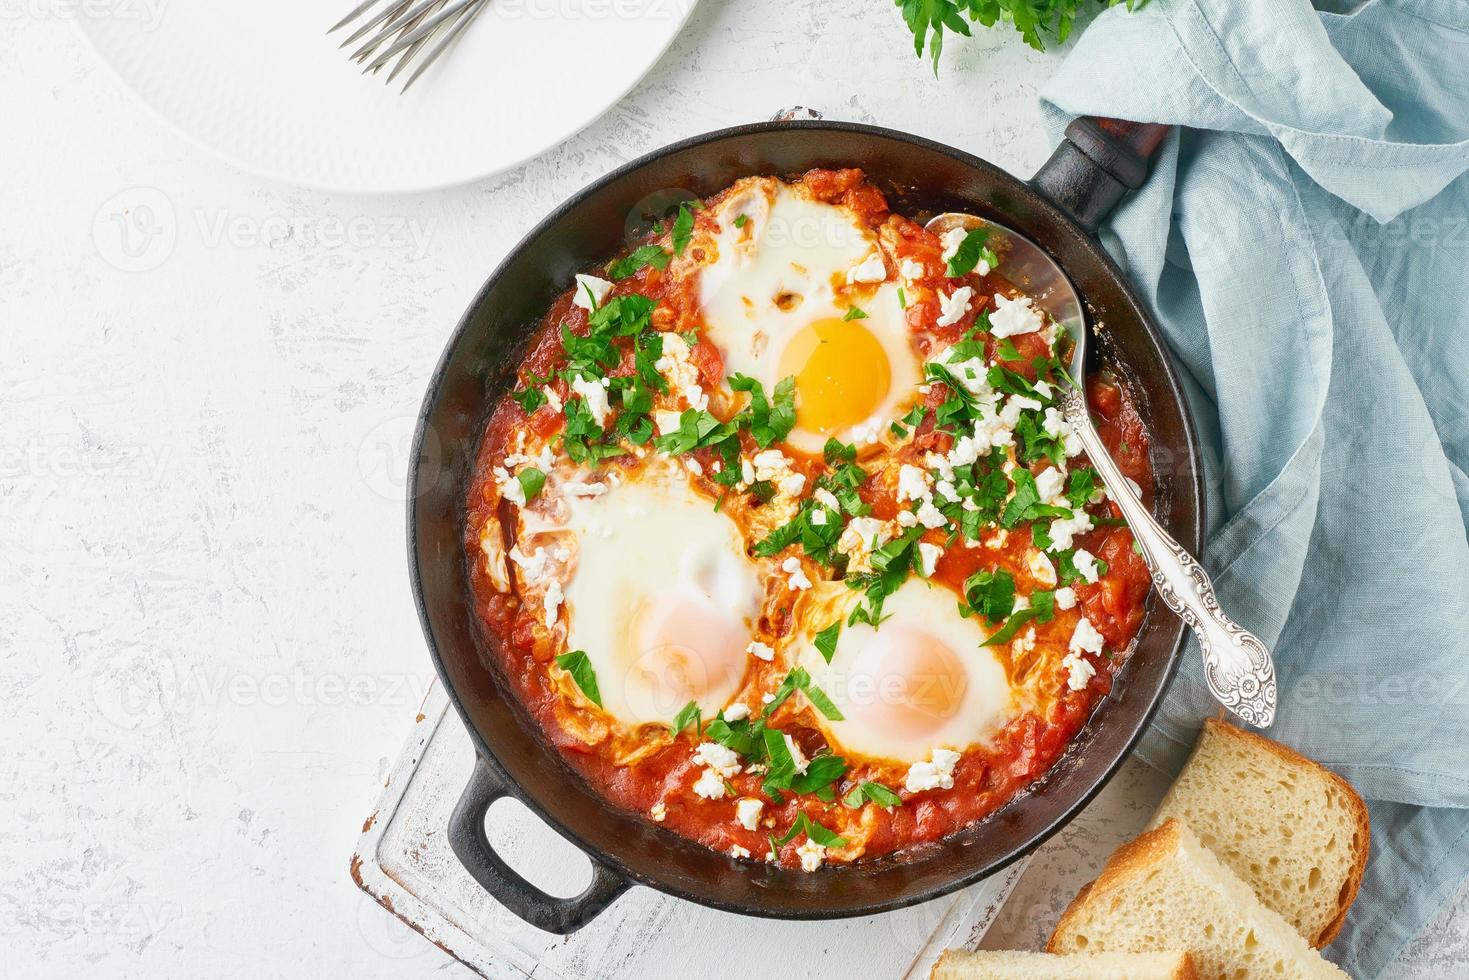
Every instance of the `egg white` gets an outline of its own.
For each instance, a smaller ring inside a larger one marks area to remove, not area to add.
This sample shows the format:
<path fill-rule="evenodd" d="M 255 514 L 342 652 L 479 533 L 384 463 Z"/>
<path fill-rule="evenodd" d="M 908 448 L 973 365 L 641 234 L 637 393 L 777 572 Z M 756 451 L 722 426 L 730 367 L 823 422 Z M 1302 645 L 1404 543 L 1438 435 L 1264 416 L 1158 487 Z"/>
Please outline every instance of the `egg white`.
<path fill-rule="evenodd" d="M 887 396 L 860 421 L 835 432 L 819 433 L 796 427 L 788 440 L 796 449 L 818 453 L 829 435 L 848 441 L 873 441 L 863 436 L 884 430 L 914 398 L 914 387 L 920 379 L 920 361 L 910 342 L 896 274 L 878 283 L 849 281 L 849 273 L 883 254 L 876 234 L 844 208 L 814 200 L 778 181 L 751 181 L 722 202 L 715 214 L 719 230 L 712 246 L 713 260 L 700 271 L 699 297 L 706 333 L 721 351 L 727 371 L 743 373 L 758 379 L 769 393 L 781 378 L 781 356 L 800 330 L 820 320 L 841 320 L 854 305 L 867 315 L 858 322 L 877 340 L 888 362 L 890 381 Z"/>
<path fill-rule="evenodd" d="M 563 584 L 567 650 L 585 650 L 596 676 L 604 711 L 627 726 L 670 721 L 692 698 L 709 717 L 726 705 L 739 688 L 748 660 L 746 652 L 763 600 L 763 586 L 734 522 L 693 491 L 685 475 L 673 465 L 652 464 L 630 481 L 611 486 L 598 497 L 568 497 L 564 529 L 576 538 L 570 579 Z M 685 626 L 677 642 L 648 642 L 647 623 L 655 623 L 674 611 Z"/>
<path fill-rule="evenodd" d="M 979 620 L 959 616 L 954 592 L 914 577 L 885 600 L 883 622 L 877 630 L 867 624 L 842 625 L 830 664 L 814 645 L 814 634 L 851 609 L 856 594 L 818 596 L 802 614 L 799 632 L 794 639 L 796 659 L 837 706 L 844 720 L 832 721 L 816 713 L 831 745 L 840 753 L 906 764 L 928 759 L 935 747 L 961 751 L 994 735 L 1014 713 L 1012 694 L 1002 662 L 983 642 L 987 635 Z M 930 664 L 915 664 L 905 658 L 915 645 L 929 652 Z"/>

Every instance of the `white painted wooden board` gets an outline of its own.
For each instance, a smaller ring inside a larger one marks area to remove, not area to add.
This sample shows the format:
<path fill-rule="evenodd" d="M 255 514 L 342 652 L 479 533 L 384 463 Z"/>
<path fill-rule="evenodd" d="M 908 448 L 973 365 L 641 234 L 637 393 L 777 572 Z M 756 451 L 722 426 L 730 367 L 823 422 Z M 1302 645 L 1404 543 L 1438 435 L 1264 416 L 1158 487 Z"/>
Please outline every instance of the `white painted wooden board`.
<path fill-rule="evenodd" d="M 782 977 L 924 977 L 943 948 L 978 944 L 1023 869 L 1022 863 L 958 893 L 913 908 L 861 918 L 815 923 L 767 920 L 711 910 L 639 886 L 627 891 L 585 929 L 565 938 L 528 926 L 495 902 L 465 873 L 448 846 L 444 827 L 473 766 L 473 749 L 458 718 L 437 683 L 427 696 L 412 733 L 365 828 L 351 865 L 360 885 L 413 928 L 479 974 L 496 978 L 518 975 L 565 980 L 624 977 L 678 977 L 683 980 L 727 977 L 734 950 L 778 949 Z M 572 896 L 590 879 L 589 864 L 576 849 L 518 803 L 504 799 L 493 806 L 488 824 L 492 841 L 511 866 L 551 894 Z"/>

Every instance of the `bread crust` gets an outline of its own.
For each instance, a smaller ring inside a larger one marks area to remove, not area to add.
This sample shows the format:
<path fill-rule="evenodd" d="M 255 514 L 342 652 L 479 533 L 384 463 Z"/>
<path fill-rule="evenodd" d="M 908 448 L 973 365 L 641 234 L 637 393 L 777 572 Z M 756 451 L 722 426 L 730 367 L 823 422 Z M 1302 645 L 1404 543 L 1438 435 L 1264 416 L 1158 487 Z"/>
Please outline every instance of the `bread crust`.
<path fill-rule="evenodd" d="M 1322 949 L 1336 938 L 1344 924 L 1348 912 L 1357 895 L 1365 870 L 1370 849 L 1370 817 L 1365 803 L 1349 782 L 1328 768 L 1275 741 L 1236 727 L 1221 719 L 1211 718 L 1206 720 L 1195 750 L 1207 734 L 1250 744 L 1272 753 L 1286 763 L 1319 771 L 1342 792 L 1357 823 L 1359 847 L 1353 857 L 1353 864 L 1339 896 L 1337 915 L 1314 937 L 1306 937 L 1316 949 Z"/>
<path fill-rule="evenodd" d="M 1171 975 L 1171 980 L 1199 980 L 1198 975 L 1191 956 L 1187 951 L 1182 951 L 1178 956 L 1178 962 Z M 954 960 L 964 960 L 970 955 L 966 951 L 949 949 L 943 952 L 932 968 L 930 978 L 935 977 Z"/>
<path fill-rule="evenodd" d="M 1096 880 L 1083 886 L 1059 919 L 1047 943 L 1047 952 L 1060 953 L 1058 938 L 1087 905 L 1094 894 L 1099 898 L 1118 884 L 1131 879 L 1164 862 L 1178 849 L 1180 841 L 1180 822 L 1171 818 L 1165 823 L 1121 846 L 1109 859 Z"/>

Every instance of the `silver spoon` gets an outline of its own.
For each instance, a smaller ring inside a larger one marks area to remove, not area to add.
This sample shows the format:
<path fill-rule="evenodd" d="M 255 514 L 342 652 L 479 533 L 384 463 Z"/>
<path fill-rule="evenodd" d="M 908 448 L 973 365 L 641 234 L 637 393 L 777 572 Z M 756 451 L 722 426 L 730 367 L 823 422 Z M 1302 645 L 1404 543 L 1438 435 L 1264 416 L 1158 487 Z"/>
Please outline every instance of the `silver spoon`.
<path fill-rule="evenodd" d="M 1277 686 L 1271 654 L 1257 637 L 1231 620 L 1220 608 L 1212 582 L 1201 564 L 1167 533 L 1133 491 L 1104 446 L 1088 411 L 1083 391 L 1087 326 L 1078 294 L 1062 270 L 1039 245 L 1011 229 L 970 214 L 943 213 L 928 221 L 926 228 L 938 235 L 957 227 L 991 229 L 1004 276 L 1019 287 L 1072 338 L 1069 372 L 1075 384 L 1066 386 L 1060 400 L 1061 410 L 1130 526 L 1162 600 L 1195 632 L 1202 651 L 1206 684 L 1217 701 L 1253 727 L 1266 728 L 1273 723 L 1277 701 Z"/>

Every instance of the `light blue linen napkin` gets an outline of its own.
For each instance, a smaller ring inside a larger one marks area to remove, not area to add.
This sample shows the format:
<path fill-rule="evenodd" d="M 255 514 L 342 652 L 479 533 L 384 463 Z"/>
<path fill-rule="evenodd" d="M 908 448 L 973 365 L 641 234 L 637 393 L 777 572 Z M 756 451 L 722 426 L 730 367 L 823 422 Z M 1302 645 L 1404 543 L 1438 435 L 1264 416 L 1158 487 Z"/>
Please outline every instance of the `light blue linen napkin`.
<path fill-rule="evenodd" d="M 1103 239 L 1164 324 L 1206 445 L 1210 530 L 1207 558 L 1226 608 L 1274 648 L 1280 680 L 1279 719 L 1270 734 L 1340 772 L 1371 801 L 1374 846 L 1362 892 L 1330 954 L 1356 977 L 1375 977 L 1469 876 L 1469 268 L 1469 8 L 1463 0 L 1391 0 L 1319 11 L 1303 0 L 1154 0 L 1138 12 L 1109 11 L 1088 28 L 1043 95 L 1057 132 L 1071 114 L 1092 114 L 1191 126 L 1168 142 L 1148 184 L 1116 213 Z M 1214 714 L 1193 647 L 1142 752 L 1163 768 L 1181 764 L 1203 717 Z"/>

